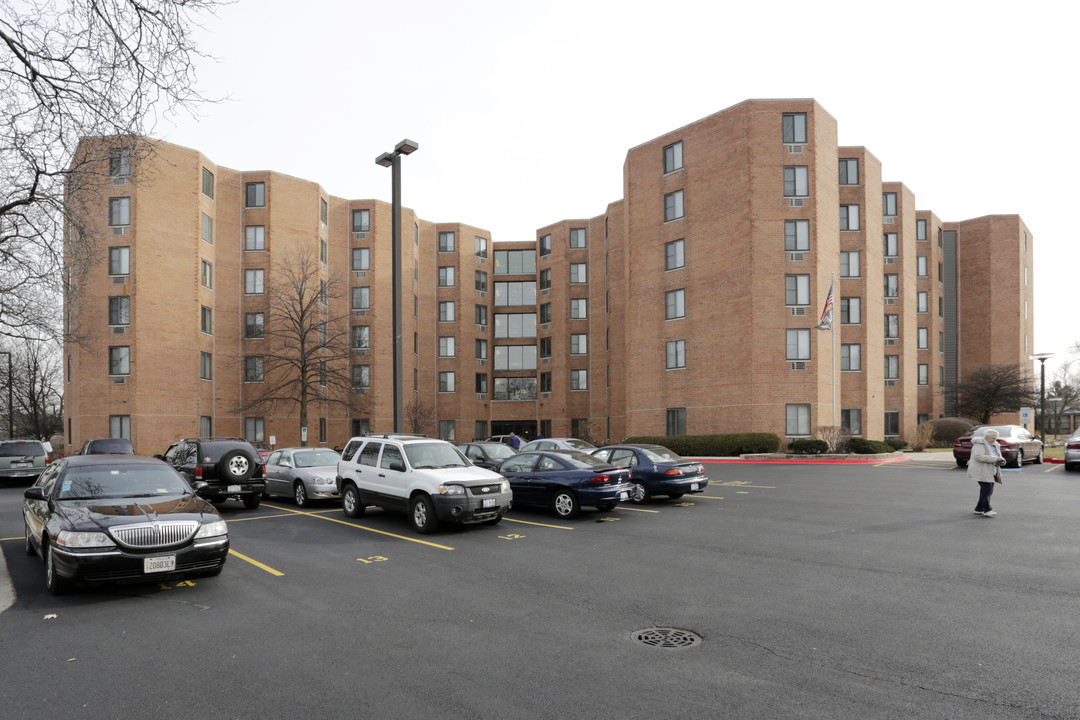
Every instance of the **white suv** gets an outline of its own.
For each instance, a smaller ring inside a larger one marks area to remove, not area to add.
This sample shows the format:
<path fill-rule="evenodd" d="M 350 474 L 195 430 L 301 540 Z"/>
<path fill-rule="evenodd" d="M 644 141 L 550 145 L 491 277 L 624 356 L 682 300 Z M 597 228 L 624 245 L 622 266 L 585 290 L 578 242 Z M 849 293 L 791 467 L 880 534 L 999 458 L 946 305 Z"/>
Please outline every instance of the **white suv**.
<path fill-rule="evenodd" d="M 475 466 L 453 445 L 446 441 L 418 436 L 394 435 L 372 435 L 352 438 L 346 445 L 339 462 L 336 479 L 345 514 L 352 518 L 361 517 L 367 504 L 407 513 L 415 529 L 422 534 L 435 533 L 441 521 L 496 524 L 511 507 L 512 493 L 508 481 L 497 473 Z"/>

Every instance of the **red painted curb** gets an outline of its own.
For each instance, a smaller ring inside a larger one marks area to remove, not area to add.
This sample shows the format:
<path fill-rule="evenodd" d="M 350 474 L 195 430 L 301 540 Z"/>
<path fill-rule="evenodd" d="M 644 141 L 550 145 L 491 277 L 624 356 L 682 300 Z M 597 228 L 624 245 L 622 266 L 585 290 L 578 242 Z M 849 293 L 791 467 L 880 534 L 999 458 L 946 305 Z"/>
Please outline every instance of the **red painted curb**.
<path fill-rule="evenodd" d="M 1044 463 L 1060 464 L 1064 464 L 1066 460 L 1055 458 L 1044 458 Z"/>

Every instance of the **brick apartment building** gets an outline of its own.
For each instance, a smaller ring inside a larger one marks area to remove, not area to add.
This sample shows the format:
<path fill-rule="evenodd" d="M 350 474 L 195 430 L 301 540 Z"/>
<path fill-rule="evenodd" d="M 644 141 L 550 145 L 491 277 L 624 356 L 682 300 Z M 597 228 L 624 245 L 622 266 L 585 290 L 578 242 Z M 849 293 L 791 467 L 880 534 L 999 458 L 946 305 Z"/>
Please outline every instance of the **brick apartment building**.
<path fill-rule="evenodd" d="M 883 181 L 881 162 L 865 148 L 839 146 L 836 120 L 813 100 L 749 100 L 628 150 L 622 196 L 597 217 L 562 221 L 538 229 L 536 241 L 494 243 L 486 230 L 462 224 L 429 222 L 403 209 L 402 295 L 405 403 L 419 399 L 434 411 L 429 432 L 460 441 L 504 432 L 617 439 L 625 436 L 763 431 L 794 439 L 835 422 L 864 437 L 910 436 L 922 420 L 953 414 L 956 400 L 945 389 L 982 364 L 1026 363 L 1033 344 L 1032 295 L 1033 239 L 1020 217 L 1004 214 L 951 223 L 917 207 L 914 193 L 901 183 Z M 177 437 L 211 433 L 298 444 L 301 426 L 295 408 L 257 417 L 239 410 L 259 391 L 267 296 L 276 264 L 293 252 L 320 252 L 320 279 L 344 272 L 349 287 L 325 305 L 326 317 L 347 317 L 352 348 L 347 367 L 367 405 L 355 414 L 316 401 L 309 409 L 309 442 L 339 445 L 354 433 L 392 431 L 391 208 L 387 202 L 330 197 L 318 184 L 269 171 L 237 171 L 218 166 L 198 152 L 158 141 L 139 140 L 138 164 L 109 138 L 84 141 L 81 151 L 109 168 L 77 191 L 98 249 L 82 266 L 86 277 L 65 301 L 66 321 L 87 339 L 66 347 L 66 429 L 69 448 L 97 436 L 128 435 L 140 453 L 160 452 Z M 816 330 L 830 285 L 834 298 L 834 330 Z"/>

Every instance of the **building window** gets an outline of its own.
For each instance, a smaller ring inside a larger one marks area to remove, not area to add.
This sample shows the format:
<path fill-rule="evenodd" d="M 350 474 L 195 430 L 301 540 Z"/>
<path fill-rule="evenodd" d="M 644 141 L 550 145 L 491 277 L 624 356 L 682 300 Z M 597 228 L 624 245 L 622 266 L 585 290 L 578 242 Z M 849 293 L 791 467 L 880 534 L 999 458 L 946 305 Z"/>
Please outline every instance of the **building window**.
<path fill-rule="evenodd" d="M 539 349 L 540 357 L 545 358 L 550 358 L 552 355 L 552 338 L 546 337 L 539 340 Z"/>
<path fill-rule="evenodd" d="M 370 249 L 366 248 L 354 248 L 352 251 L 352 259 L 351 266 L 353 271 L 366 271 L 370 269 Z"/>
<path fill-rule="evenodd" d="M 245 184 L 245 207 L 252 208 L 265 207 L 265 183 L 261 182 L 250 182 Z"/>
<path fill-rule="evenodd" d="M 841 371 L 861 371 L 861 344 L 841 344 Z"/>
<path fill-rule="evenodd" d="M 552 390 L 552 372 L 542 372 L 540 375 L 540 392 L 545 393 L 550 393 Z"/>
<path fill-rule="evenodd" d="M 117 346 L 109 348 L 109 375 L 117 376 L 130 374 L 130 346 Z"/>
<path fill-rule="evenodd" d="M 587 319 L 587 299 L 581 298 L 575 298 L 570 300 L 570 319 Z"/>
<path fill-rule="evenodd" d="M 939 388 L 943 388 L 945 384 L 945 376 L 944 372 L 945 370 L 944 366 L 939 366 Z"/>
<path fill-rule="evenodd" d="M 810 433 L 810 404 L 788 404 L 786 407 L 786 435 L 791 436 L 808 436 Z"/>
<path fill-rule="evenodd" d="M 260 339 L 264 337 L 264 313 L 245 313 L 245 339 Z"/>
<path fill-rule="evenodd" d="M 883 236 L 883 255 L 886 257 L 896 257 L 898 254 L 898 233 L 885 233 Z"/>
<path fill-rule="evenodd" d="M 810 329 L 788 329 L 786 332 L 786 358 L 789 360 L 810 360 Z"/>
<path fill-rule="evenodd" d="M 485 339 L 476 339 L 475 344 L 475 358 L 482 360 L 486 360 L 488 357 L 488 341 Z"/>
<path fill-rule="evenodd" d="M 201 308 L 201 332 L 204 334 L 212 335 L 212 309 L 203 305 Z"/>
<path fill-rule="evenodd" d="M 671 270 L 681 268 L 685 266 L 684 246 L 684 239 L 679 239 L 665 244 L 665 270 Z"/>
<path fill-rule="evenodd" d="M 860 263 L 860 251 L 841 251 L 840 256 L 840 273 L 841 277 L 859 277 L 861 272 Z"/>
<path fill-rule="evenodd" d="M 213 289 L 213 266 L 208 260 L 201 260 L 201 285 L 208 289 Z"/>
<path fill-rule="evenodd" d="M 548 324 L 552 322 L 552 306 L 550 302 L 548 303 L 540 304 L 540 324 Z"/>
<path fill-rule="evenodd" d="M 130 148 L 110 148 L 109 171 L 109 176 L 113 178 L 126 177 L 130 175 Z M 210 197 L 213 197 L 212 192 L 212 181 Z M 205 191 L 205 174 L 204 176 L 204 193 Z M 204 169 L 204 173 L 208 172 Z"/>
<path fill-rule="evenodd" d="M 366 325 L 352 326 L 352 347 L 355 349 L 368 349 L 370 346 L 370 328 Z"/>
<path fill-rule="evenodd" d="M 512 314 L 496 313 L 494 319 L 494 334 L 496 338 L 535 338 L 537 334 L 537 315 L 533 313 L 522 313 Z"/>
<path fill-rule="evenodd" d="M 535 370 L 537 366 L 537 350 L 535 345 L 495 345 L 494 369 L 504 371 L 527 370 Z"/>
<path fill-rule="evenodd" d="M 678 141 L 663 148 L 663 157 L 664 173 L 666 174 L 682 168 L 683 166 L 683 149 L 682 142 Z"/>
<path fill-rule="evenodd" d="M 928 277 L 928 260 L 927 256 L 917 256 L 917 276 L 922 277 Z"/>
<path fill-rule="evenodd" d="M 805 251 L 809 250 L 809 220 L 785 220 L 785 251 Z"/>
<path fill-rule="evenodd" d="M 443 266 L 438 268 L 438 283 L 439 287 L 453 287 L 455 284 L 455 279 L 454 274 L 455 268 L 452 266 Z"/>
<path fill-rule="evenodd" d="M 201 352 L 200 357 L 200 378 L 204 380 L 212 380 L 212 357 L 211 353 Z"/>
<path fill-rule="evenodd" d="M 213 200 L 214 197 L 214 175 L 206 168 L 202 168 L 202 193 Z"/>
<path fill-rule="evenodd" d="M 475 240 L 475 256 L 482 258 L 488 258 L 488 239 L 480 236 L 474 236 Z"/>
<path fill-rule="evenodd" d="M 352 212 L 352 232 L 370 232 L 370 211 L 366 209 L 354 209 Z"/>
<path fill-rule="evenodd" d="M 916 221 L 916 241 L 927 241 L 927 221 L 921 219 Z"/>
<path fill-rule="evenodd" d="M 108 324 L 111 326 L 126 326 L 130 324 L 130 296 L 114 296 L 108 298 Z M 205 314 L 208 308 L 203 308 Z M 203 332 L 208 332 L 205 328 Z"/>
<path fill-rule="evenodd" d="M 680 289 L 665 292 L 665 318 L 668 320 L 681 318 L 685 317 L 685 289 Z"/>
<path fill-rule="evenodd" d="M 899 336 L 899 315 L 895 314 L 886 314 L 884 317 L 884 326 L 885 338 L 890 339 L 897 339 Z"/>
<path fill-rule="evenodd" d="M 849 298 L 841 298 L 840 304 L 841 324 L 849 324 L 853 325 L 861 323 L 861 298 L 853 297 Z"/>
<path fill-rule="evenodd" d="M 917 349 L 924 350 L 929 349 L 928 339 L 929 337 L 929 328 L 921 327 L 917 329 Z"/>
<path fill-rule="evenodd" d="M 536 282 L 496 282 L 494 290 L 494 306 L 535 306 L 537 299 Z M 543 272 L 550 273 L 550 269 Z"/>
<path fill-rule="evenodd" d="M 488 375 L 485 373 L 477 373 L 475 376 L 475 392 L 479 394 L 484 394 L 488 392 Z"/>
<path fill-rule="evenodd" d="M 125 197 L 121 198 L 110 198 L 109 203 L 109 225 L 113 227 L 126 226 L 130 225 L 130 198 Z"/>
<path fill-rule="evenodd" d="M 570 351 L 572 355 L 584 355 L 588 353 L 587 346 L 588 346 L 586 334 L 571 334 Z"/>
<path fill-rule="evenodd" d="M 859 207 L 856 203 L 849 205 L 840 205 L 840 230 L 856 231 L 860 229 L 859 216 Z"/>
<path fill-rule="evenodd" d="M 532 274 L 536 272 L 536 252 L 532 250 L 495 250 L 494 255 L 494 274 Z"/>
<path fill-rule="evenodd" d="M 439 438 L 448 442 L 456 442 L 456 437 L 455 420 L 439 420 Z"/>
<path fill-rule="evenodd" d="M 897 214 L 897 193 L 891 192 L 885 192 L 882 197 L 883 217 L 895 217 Z"/>
<path fill-rule="evenodd" d="M 683 191 L 679 190 L 665 195 L 664 202 L 664 221 L 668 222 L 684 217 L 684 210 Z"/>
<path fill-rule="evenodd" d="M 131 439 L 130 420 L 130 415 L 111 415 L 109 418 L 109 437 L 114 438 Z"/>
<path fill-rule="evenodd" d="M 326 240 L 320 240 L 320 261 L 324 268 L 327 263 L 328 259 L 328 246 Z"/>
<path fill-rule="evenodd" d="M 263 294 L 264 290 L 264 283 L 265 271 L 262 269 L 247 269 L 245 272 L 245 294 L 251 295 L 258 294 Z"/>
<path fill-rule="evenodd" d="M 245 251 L 261 251 L 265 250 L 265 226 L 245 226 Z"/>
<path fill-rule="evenodd" d="M 328 205 L 326 199 L 320 197 L 320 220 L 322 225 L 325 226 L 328 220 Z"/>
<path fill-rule="evenodd" d="M 475 324 L 483 326 L 488 324 L 488 309 L 486 305 L 474 305 L 474 318 Z"/>
<path fill-rule="evenodd" d="M 474 286 L 476 291 L 481 292 L 486 292 L 488 288 L 488 277 L 486 272 L 477 270 L 474 276 Z"/>
<path fill-rule="evenodd" d="M 438 252 L 455 252 L 455 233 L 451 231 L 440 231 L 438 234 Z"/>
<path fill-rule="evenodd" d="M 570 371 L 571 387 L 571 391 L 578 391 L 587 390 L 588 385 L 587 380 L 587 370 L 581 369 L 575 369 Z"/>
<path fill-rule="evenodd" d="M 455 373 L 452 371 L 441 371 L 439 374 L 439 392 L 450 393 L 455 392 Z"/>
<path fill-rule="evenodd" d="M 849 434 L 855 436 L 861 435 L 861 409 L 841 409 L 841 427 Z"/>
<path fill-rule="evenodd" d="M 111 276 L 125 276 L 129 274 L 130 247 L 126 246 L 118 246 L 116 247 L 110 247 L 108 253 L 108 274 Z"/>
<path fill-rule="evenodd" d="M 668 408 L 666 411 L 666 436 L 680 436 L 686 434 L 686 408 Z"/>
<path fill-rule="evenodd" d="M 586 228 L 571 228 L 569 232 L 569 249 L 586 249 Z"/>
<path fill-rule="evenodd" d="M 884 275 L 883 289 L 885 297 L 894 298 L 898 297 L 899 291 L 899 275 L 897 274 L 888 273 Z"/>
<path fill-rule="evenodd" d="M 264 430 L 264 418 L 260 417 L 250 417 L 245 419 L 245 438 L 250 442 L 261 441 L 265 441 Z"/>
<path fill-rule="evenodd" d="M 918 364 L 918 385 L 923 386 L 929 386 L 929 368 L 928 364 Z"/>
<path fill-rule="evenodd" d="M 859 185 L 858 164 L 858 159 L 852 158 L 839 159 L 839 185 Z"/>
<path fill-rule="evenodd" d="M 537 378 L 531 378 L 517 377 L 515 378 L 495 378 L 494 385 L 493 400 L 501 401 L 537 400 Z"/>
<path fill-rule="evenodd" d="M 885 371 L 884 376 L 886 380 L 895 380 L 899 378 L 899 355 L 887 355 L 884 357 L 885 365 Z"/>
<path fill-rule="evenodd" d="M 247 356 L 245 359 L 245 383 L 260 383 L 264 381 L 264 360 L 263 356 Z"/>
<path fill-rule="evenodd" d="M 808 166 L 786 166 L 784 169 L 784 197 L 805 197 L 809 195 L 808 170 Z"/>
<path fill-rule="evenodd" d="M 351 308 L 355 310 L 366 310 L 370 308 L 370 288 L 366 286 L 352 288 Z"/>
<path fill-rule="evenodd" d="M 685 344 L 685 340 L 672 340 L 666 342 L 666 369 L 678 369 L 686 367 Z"/>
<path fill-rule="evenodd" d="M 805 306 L 810 304 L 809 275 L 785 275 L 785 304 L 788 306 Z"/>
<path fill-rule="evenodd" d="M 213 218 L 212 218 L 204 213 L 201 216 L 201 239 L 205 242 L 212 245 L 214 241 L 213 234 Z"/>
<path fill-rule="evenodd" d="M 552 248 L 551 235 L 547 234 L 539 238 L 539 254 L 541 257 L 550 255 Z"/>
<path fill-rule="evenodd" d="M 788 144 L 803 144 L 807 143 L 807 125 L 805 113 L 786 113 L 782 115 L 783 138 L 783 143 Z"/>
<path fill-rule="evenodd" d="M 587 263 L 572 263 L 570 266 L 570 283 L 575 284 L 583 284 L 587 282 Z"/>
<path fill-rule="evenodd" d="M 928 313 L 928 293 L 925 291 L 917 291 L 917 313 Z"/>
<path fill-rule="evenodd" d="M 439 339 L 439 349 L 438 353 L 439 357 L 455 357 L 455 337 L 451 336 L 441 336 Z"/>
<path fill-rule="evenodd" d="M 549 268 L 541 271 L 539 275 L 539 286 L 542 291 L 551 289 L 551 269 Z"/>
<path fill-rule="evenodd" d="M 884 436 L 899 436 L 899 427 L 900 413 L 897 411 L 886 411 L 884 414 Z"/>
<path fill-rule="evenodd" d="M 213 434 L 212 429 L 213 425 L 211 416 L 200 416 L 200 437 L 211 437 Z"/>
<path fill-rule="evenodd" d="M 439 317 L 439 322 L 455 322 L 455 301 L 440 301 L 438 305 Z"/>

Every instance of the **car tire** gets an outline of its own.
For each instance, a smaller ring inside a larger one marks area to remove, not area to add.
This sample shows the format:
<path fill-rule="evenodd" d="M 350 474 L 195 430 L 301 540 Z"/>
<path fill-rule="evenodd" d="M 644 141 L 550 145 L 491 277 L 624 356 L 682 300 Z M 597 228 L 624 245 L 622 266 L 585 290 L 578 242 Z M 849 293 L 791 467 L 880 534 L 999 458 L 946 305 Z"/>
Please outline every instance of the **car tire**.
<path fill-rule="evenodd" d="M 1024 459 L 1023 451 L 1018 449 L 1017 455 L 1012 467 L 1017 468 L 1022 468 L 1023 463 Z"/>
<path fill-rule="evenodd" d="M 962 468 L 966 468 L 968 461 L 964 460 L 957 459 L 955 460 L 957 467 Z"/>
<path fill-rule="evenodd" d="M 429 497 L 423 493 L 414 497 L 410 503 L 409 516 L 415 530 L 421 534 L 429 534 L 433 533 L 438 529 L 439 523 L 438 519 L 435 514 L 434 506 Z"/>
<path fill-rule="evenodd" d="M 294 499 L 297 506 L 302 508 L 311 505 L 307 495 L 305 486 L 303 482 L 297 480 L 294 485 Z"/>
<path fill-rule="evenodd" d="M 251 510 L 257 509 L 260 505 L 262 500 L 261 493 L 253 493 L 242 496 L 242 500 L 245 508 Z"/>
<path fill-rule="evenodd" d="M 650 491 L 643 481 L 637 480 L 633 480 L 633 487 L 630 492 L 630 499 L 636 504 L 643 504 L 649 502 L 652 496 Z"/>
<path fill-rule="evenodd" d="M 364 513 L 365 507 L 361 500 L 359 492 L 354 484 L 348 483 L 342 492 L 342 505 L 344 514 L 350 518 L 360 518 Z"/>
<path fill-rule="evenodd" d="M 553 494 L 551 502 L 551 507 L 555 515 L 561 519 L 572 519 L 578 516 L 580 512 L 580 505 L 573 491 L 564 488 L 558 490 Z"/>
<path fill-rule="evenodd" d="M 45 555 L 46 577 L 46 588 L 49 594 L 55 596 L 65 594 L 69 588 L 69 583 L 57 574 L 53 560 L 53 552 L 43 542 L 43 551 Z"/>
<path fill-rule="evenodd" d="M 1075 464 L 1066 462 L 1064 465 L 1064 470 L 1070 472 L 1075 471 L 1076 467 Z"/>
<path fill-rule="evenodd" d="M 482 524 L 487 525 L 498 525 L 501 521 L 503 516 L 501 514 L 493 518 L 489 519 L 482 522 Z"/>
<path fill-rule="evenodd" d="M 686 493 L 680 492 L 676 493 L 669 493 L 668 496 L 670 499 L 675 500 L 681 498 Z"/>
<path fill-rule="evenodd" d="M 596 506 L 599 511 L 603 512 L 607 512 L 613 510 L 616 506 L 616 502 L 604 502 L 606 503 L 601 503 Z"/>
<path fill-rule="evenodd" d="M 1044 463 L 1044 449 L 1040 448 L 1038 453 L 1033 462 L 1037 465 L 1040 465 Z"/>
<path fill-rule="evenodd" d="M 25 553 L 29 556 L 33 556 L 35 553 L 34 547 L 31 539 L 29 527 L 24 518 L 24 531 L 25 543 L 24 547 Z"/>
<path fill-rule="evenodd" d="M 241 450 L 233 450 L 226 453 L 219 461 L 216 466 L 219 477 L 231 481 L 240 481 L 249 479 L 255 472 L 257 464 L 249 454 Z"/>

